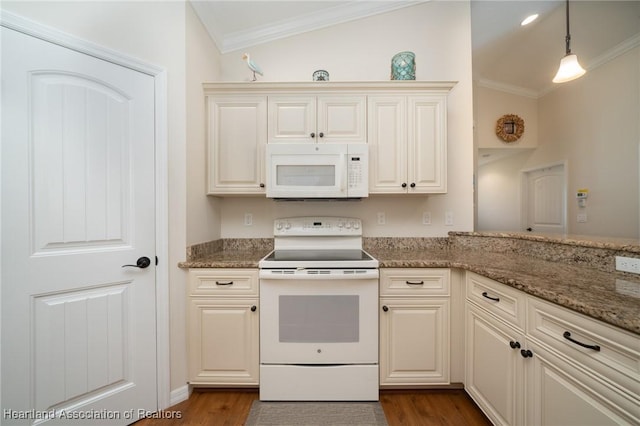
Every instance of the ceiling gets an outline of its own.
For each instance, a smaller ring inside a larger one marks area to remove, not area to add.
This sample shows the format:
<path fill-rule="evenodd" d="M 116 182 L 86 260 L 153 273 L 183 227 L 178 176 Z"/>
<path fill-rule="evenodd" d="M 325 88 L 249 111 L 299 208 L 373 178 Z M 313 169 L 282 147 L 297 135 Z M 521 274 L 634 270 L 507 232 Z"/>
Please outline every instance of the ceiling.
<path fill-rule="evenodd" d="M 536 97 L 550 89 L 552 79 L 565 52 L 565 2 L 516 0 L 507 1 L 471 0 L 471 24 L 474 79 L 482 84 L 520 93 L 527 96 Z M 190 0 L 195 10 L 223 54 L 224 53 L 361 18 L 423 3 L 425 0 L 296 1 Z M 572 0 L 570 4 L 571 47 L 583 66 L 588 69 L 606 60 L 607 55 L 640 44 L 640 0 L 612 1 Z M 521 27 L 520 22 L 531 13 L 539 13 L 539 18 L 527 27 Z"/>

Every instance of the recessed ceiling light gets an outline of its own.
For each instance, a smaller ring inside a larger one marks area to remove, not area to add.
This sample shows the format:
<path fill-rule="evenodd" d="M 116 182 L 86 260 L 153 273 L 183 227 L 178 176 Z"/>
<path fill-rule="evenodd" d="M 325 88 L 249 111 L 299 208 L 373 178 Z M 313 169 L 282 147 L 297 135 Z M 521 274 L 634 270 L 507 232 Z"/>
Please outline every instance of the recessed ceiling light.
<path fill-rule="evenodd" d="M 521 26 L 524 26 L 529 24 L 538 18 L 538 14 L 532 14 L 526 18 L 521 22 Z"/>

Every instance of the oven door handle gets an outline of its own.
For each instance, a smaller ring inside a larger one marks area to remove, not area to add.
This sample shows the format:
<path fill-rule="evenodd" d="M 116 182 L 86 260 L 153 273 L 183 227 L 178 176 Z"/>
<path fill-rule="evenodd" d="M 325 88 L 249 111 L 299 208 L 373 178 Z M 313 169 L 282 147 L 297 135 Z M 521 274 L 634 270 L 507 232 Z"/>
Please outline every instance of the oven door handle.
<path fill-rule="evenodd" d="M 259 279 L 280 280 L 349 280 L 376 279 L 379 277 L 379 273 L 378 269 L 374 269 L 360 270 L 356 272 L 353 270 L 332 270 L 329 272 L 325 272 L 310 270 L 301 270 L 289 271 L 261 269 L 259 273 Z"/>

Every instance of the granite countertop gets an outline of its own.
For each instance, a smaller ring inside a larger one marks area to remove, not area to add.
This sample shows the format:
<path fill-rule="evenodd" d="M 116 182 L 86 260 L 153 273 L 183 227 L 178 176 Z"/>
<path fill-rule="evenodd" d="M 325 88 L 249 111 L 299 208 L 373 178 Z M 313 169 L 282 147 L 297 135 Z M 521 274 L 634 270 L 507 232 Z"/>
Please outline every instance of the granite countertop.
<path fill-rule="evenodd" d="M 367 248 L 368 252 L 380 261 L 380 268 L 458 268 L 474 272 L 530 294 L 634 333 L 640 334 L 640 277 L 634 275 L 614 273 L 558 262 L 554 262 L 520 254 L 494 252 L 469 248 L 446 247 L 442 246 L 414 248 Z M 269 248 L 255 248 L 248 249 L 224 249 L 210 253 L 206 253 L 179 264 L 183 268 L 257 268 L 259 260 L 270 252 Z"/>
<path fill-rule="evenodd" d="M 458 268 L 474 272 L 525 292 L 635 333 L 640 335 L 640 278 L 620 277 L 616 274 L 587 269 L 561 263 L 547 261 L 525 256 L 480 251 L 441 249 L 405 250 L 384 249 L 368 251 L 379 260 L 381 268 L 414 268 L 418 267 L 433 268 Z"/>
<path fill-rule="evenodd" d="M 227 250 L 222 250 L 211 253 L 207 253 L 179 263 L 178 266 L 181 268 L 258 268 L 259 261 L 270 252 L 270 250 L 252 249 L 245 250 L 239 249 Z"/>

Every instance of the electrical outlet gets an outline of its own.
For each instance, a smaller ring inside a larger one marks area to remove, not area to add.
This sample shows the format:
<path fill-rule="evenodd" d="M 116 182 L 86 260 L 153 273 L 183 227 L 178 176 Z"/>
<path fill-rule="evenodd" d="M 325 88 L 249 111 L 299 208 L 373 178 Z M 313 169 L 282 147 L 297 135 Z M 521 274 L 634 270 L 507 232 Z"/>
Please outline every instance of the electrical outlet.
<path fill-rule="evenodd" d="M 616 256 L 616 270 L 638 274 L 640 274 L 640 259 L 636 258 L 632 258 L 619 256 Z"/>
<path fill-rule="evenodd" d="M 427 211 L 423 212 L 422 220 L 422 224 L 425 225 L 431 225 L 431 213 Z"/>
<path fill-rule="evenodd" d="M 446 211 L 445 214 L 445 225 L 448 226 L 452 226 L 454 223 L 453 214 L 454 213 L 450 211 Z"/>
<path fill-rule="evenodd" d="M 385 225 L 386 223 L 386 216 L 384 212 L 378 212 L 377 215 L 377 221 L 378 225 Z"/>
<path fill-rule="evenodd" d="M 586 223 L 587 221 L 587 213 L 578 213 L 577 216 L 577 222 L 580 223 Z"/>
<path fill-rule="evenodd" d="M 252 224 L 252 214 L 250 213 L 245 213 L 244 216 L 244 225 L 247 226 L 251 226 Z"/>

